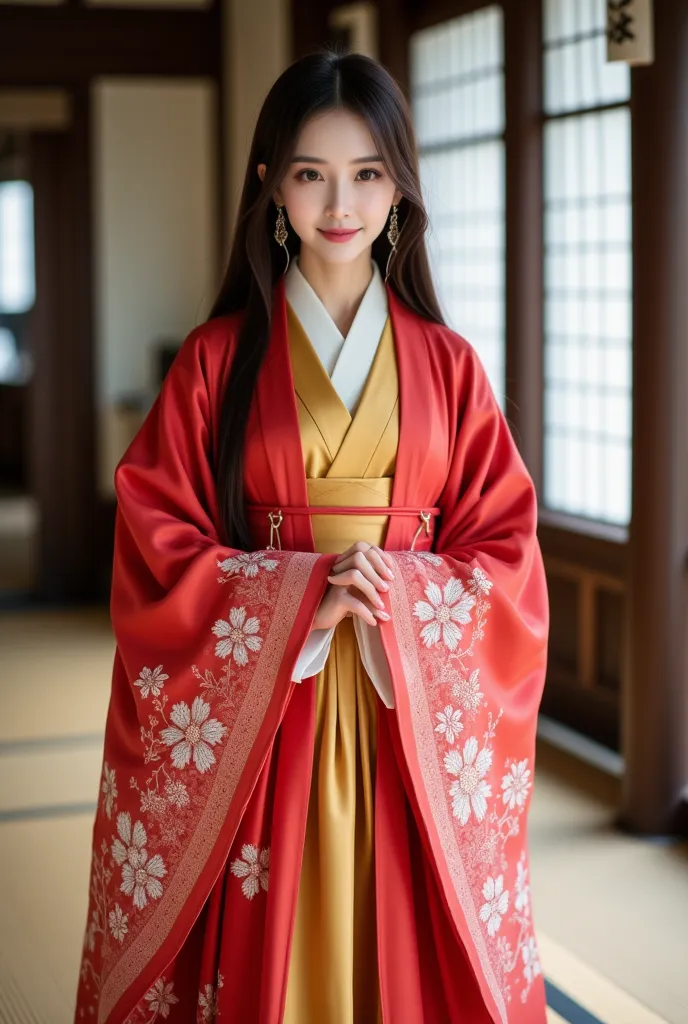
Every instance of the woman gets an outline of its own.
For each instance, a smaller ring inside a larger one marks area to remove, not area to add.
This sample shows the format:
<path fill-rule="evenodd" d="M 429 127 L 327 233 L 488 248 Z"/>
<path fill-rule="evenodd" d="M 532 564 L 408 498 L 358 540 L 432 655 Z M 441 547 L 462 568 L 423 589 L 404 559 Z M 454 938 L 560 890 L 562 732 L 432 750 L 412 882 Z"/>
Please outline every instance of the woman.
<path fill-rule="evenodd" d="M 186 339 L 149 417 L 116 471 L 118 510 L 112 603 L 117 649 L 105 742 L 101 798 L 95 826 L 91 894 L 76 1019 L 310 1024 L 544 1022 L 544 994 L 530 907 L 525 821 L 531 790 L 536 716 L 545 670 L 547 607 L 533 488 L 474 350 L 444 325 L 431 283 L 424 241 L 426 224 L 409 113 L 398 87 L 379 65 L 363 56 L 326 53 L 299 60 L 275 82 L 257 122 L 227 273 L 210 320 Z"/>

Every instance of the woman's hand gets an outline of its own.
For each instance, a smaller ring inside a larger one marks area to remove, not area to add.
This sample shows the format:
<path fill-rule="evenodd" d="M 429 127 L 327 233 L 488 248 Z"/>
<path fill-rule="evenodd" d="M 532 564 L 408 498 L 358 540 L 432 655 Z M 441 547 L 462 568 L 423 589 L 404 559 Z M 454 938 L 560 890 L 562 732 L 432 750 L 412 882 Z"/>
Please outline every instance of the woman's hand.
<path fill-rule="evenodd" d="M 387 621 L 391 618 L 385 610 L 379 594 L 388 591 L 389 587 L 386 579 L 394 580 L 391 557 L 378 547 L 362 542 L 357 542 L 339 556 L 334 565 L 332 575 L 328 577 L 329 586 L 316 614 L 313 625 L 314 629 L 333 628 L 345 617 L 356 615 L 369 624 L 375 626 L 378 619 Z"/>

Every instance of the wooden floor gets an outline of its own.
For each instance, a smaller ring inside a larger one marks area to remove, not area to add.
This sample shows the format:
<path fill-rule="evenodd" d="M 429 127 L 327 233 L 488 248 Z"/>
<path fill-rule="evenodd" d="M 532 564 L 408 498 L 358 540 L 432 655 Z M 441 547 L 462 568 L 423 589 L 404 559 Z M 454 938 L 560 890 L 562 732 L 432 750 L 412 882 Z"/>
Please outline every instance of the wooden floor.
<path fill-rule="evenodd" d="M 8 1024 L 65 1024 L 71 1022 L 86 909 L 91 830 L 99 780 L 103 727 L 108 701 L 113 643 L 105 611 L 6 613 L 0 618 L 0 865 L 0 1022 Z M 540 747 L 531 825 L 534 906 L 550 1005 L 550 1024 L 660 1024 L 688 1024 L 688 846 L 649 843 L 619 834 L 612 826 L 618 783 L 543 743 Z"/>

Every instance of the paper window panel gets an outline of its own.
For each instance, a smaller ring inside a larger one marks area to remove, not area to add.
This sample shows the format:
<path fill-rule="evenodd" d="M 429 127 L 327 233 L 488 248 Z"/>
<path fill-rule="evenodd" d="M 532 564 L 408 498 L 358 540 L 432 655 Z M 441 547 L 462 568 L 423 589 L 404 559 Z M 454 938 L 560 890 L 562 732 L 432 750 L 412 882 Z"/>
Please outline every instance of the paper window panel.
<path fill-rule="evenodd" d="M 568 113 L 544 122 L 544 322 L 545 326 L 544 399 L 544 501 L 552 509 L 622 525 L 630 519 L 632 389 L 631 372 L 632 270 L 630 150 L 630 116 L 628 106 L 595 112 L 589 108 L 628 99 L 627 89 L 611 90 L 604 76 L 604 4 L 587 0 L 545 1 L 546 71 L 549 81 L 548 114 Z"/>
<path fill-rule="evenodd" d="M 544 62 L 545 112 L 554 114 L 626 102 L 630 95 L 630 70 L 624 63 L 606 63 L 606 5 L 604 0 L 544 0 L 544 35 L 545 41 Z"/>
<path fill-rule="evenodd" d="M 0 182 L 0 313 L 11 314 L 27 313 L 33 306 L 35 301 L 33 190 L 29 182 L 18 180 Z"/>
<path fill-rule="evenodd" d="M 411 40 L 412 105 L 421 154 L 421 179 L 431 227 L 428 240 L 436 287 L 448 323 L 476 347 L 499 402 L 504 403 L 505 360 L 504 129 L 503 29 L 501 7 L 493 6 L 416 33 Z"/>

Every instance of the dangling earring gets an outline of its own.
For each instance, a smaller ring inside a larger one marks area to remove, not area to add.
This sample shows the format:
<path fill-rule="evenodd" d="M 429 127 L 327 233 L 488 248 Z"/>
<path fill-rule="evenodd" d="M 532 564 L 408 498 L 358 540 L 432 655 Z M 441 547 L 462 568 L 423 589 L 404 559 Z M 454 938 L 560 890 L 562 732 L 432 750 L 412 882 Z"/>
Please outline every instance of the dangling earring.
<path fill-rule="evenodd" d="M 285 274 L 289 266 L 290 256 L 288 249 L 285 243 L 288 236 L 285 219 L 283 211 L 283 206 L 277 206 L 278 214 L 274 233 L 274 237 L 278 244 L 284 248 L 287 258 L 287 262 L 284 271 Z"/>
<path fill-rule="evenodd" d="M 387 233 L 387 237 L 390 243 L 391 247 L 386 266 L 385 281 L 389 278 L 389 267 L 392 256 L 395 252 L 400 233 L 398 226 L 398 206 L 393 204 L 390 220 L 390 225 Z"/>

